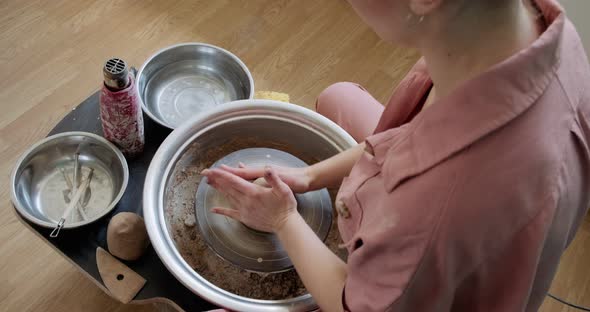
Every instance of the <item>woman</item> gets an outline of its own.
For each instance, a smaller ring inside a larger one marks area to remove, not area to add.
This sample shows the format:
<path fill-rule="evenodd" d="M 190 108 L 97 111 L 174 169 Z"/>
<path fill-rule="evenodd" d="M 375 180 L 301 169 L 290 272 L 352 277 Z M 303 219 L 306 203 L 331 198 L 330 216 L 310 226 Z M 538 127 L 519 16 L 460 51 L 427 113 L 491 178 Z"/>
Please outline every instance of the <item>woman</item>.
<path fill-rule="evenodd" d="M 418 49 L 423 57 L 396 89 L 385 109 L 359 86 L 349 83 L 339 83 L 328 88 L 318 97 L 317 110 L 341 125 L 360 142 L 358 146 L 305 169 L 275 168 L 224 168 L 204 171 L 211 185 L 227 195 L 233 206 L 213 208 L 215 212 L 238 220 L 251 227 L 277 234 L 308 290 L 324 311 L 536 311 L 544 299 L 563 251 L 571 240 L 588 207 L 590 112 L 590 69 L 578 36 L 557 2 L 547 0 L 349 0 L 355 10 L 383 39 Z M 336 202 L 341 236 L 349 252 L 348 263 L 344 263 L 323 245 L 298 214 L 292 192 L 304 192 L 342 183 Z M 272 188 L 265 188 L 246 182 L 263 175 Z"/>

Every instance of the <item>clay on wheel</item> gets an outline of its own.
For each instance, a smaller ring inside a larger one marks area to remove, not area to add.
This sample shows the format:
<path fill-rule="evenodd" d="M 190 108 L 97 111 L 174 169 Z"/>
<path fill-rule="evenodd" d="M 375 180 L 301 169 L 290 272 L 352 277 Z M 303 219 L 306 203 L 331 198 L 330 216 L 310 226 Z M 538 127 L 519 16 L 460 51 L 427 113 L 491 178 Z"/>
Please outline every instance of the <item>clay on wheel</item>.
<path fill-rule="evenodd" d="M 270 188 L 270 185 L 269 185 L 264 177 L 260 177 L 253 181 L 254 184 L 264 187 Z"/>

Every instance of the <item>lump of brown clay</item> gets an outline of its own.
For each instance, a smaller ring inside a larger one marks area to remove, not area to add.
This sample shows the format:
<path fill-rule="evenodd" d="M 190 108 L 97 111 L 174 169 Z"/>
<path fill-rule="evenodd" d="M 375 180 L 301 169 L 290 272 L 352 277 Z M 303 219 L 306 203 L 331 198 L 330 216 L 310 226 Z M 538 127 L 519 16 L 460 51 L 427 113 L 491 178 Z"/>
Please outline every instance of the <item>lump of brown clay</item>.
<path fill-rule="evenodd" d="M 139 215 L 129 212 L 122 212 L 115 215 L 110 221 L 107 230 L 107 239 L 108 249 L 111 254 L 123 260 L 138 260 L 145 251 L 149 243 L 148 237 L 144 221 Z"/>
<path fill-rule="evenodd" d="M 264 187 L 270 188 L 270 185 L 269 185 L 264 177 L 260 177 L 253 181 L 254 184 Z"/>

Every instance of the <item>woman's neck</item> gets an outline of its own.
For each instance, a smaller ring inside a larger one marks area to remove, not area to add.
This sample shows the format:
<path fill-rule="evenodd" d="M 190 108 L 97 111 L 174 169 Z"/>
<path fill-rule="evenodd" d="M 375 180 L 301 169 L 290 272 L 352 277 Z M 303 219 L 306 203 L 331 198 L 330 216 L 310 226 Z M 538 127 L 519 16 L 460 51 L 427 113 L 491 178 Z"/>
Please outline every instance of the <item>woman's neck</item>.
<path fill-rule="evenodd" d="M 528 7 L 520 1 L 507 1 L 504 7 L 488 8 L 486 12 L 474 12 L 485 8 L 472 7 L 464 9 L 449 23 L 447 28 L 436 33 L 431 40 L 426 40 L 419 49 L 426 61 L 436 91 L 434 93 L 436 98 L 430 99 L 431 103 L 436 99 L 447 95 L 464 82 L 483 72 L 492 66 L 506 59 L 517 52 L 527 47 L 538 37 L 540 31 L 536 21 L 537 17 L 533 8 Z"/>

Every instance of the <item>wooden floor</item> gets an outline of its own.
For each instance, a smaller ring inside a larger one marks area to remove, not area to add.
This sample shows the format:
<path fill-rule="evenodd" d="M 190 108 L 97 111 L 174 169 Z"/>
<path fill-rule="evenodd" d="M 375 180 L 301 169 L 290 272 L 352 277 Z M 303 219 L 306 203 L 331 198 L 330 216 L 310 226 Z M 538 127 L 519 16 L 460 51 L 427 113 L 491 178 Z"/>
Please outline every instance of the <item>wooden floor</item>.
<path fill-rule="evenodd" d="M 45 136 L 54 125 L 74 107 L 100 87 L 102 63 L 111 56 L 120 57 L 137 66 L 156 50 L 175 43 L 193 41 L 205 42 L 221 46 L 237 54 L 252 71 L 257 90 L 272 90 L 290 93 L 292 102 L 312 108 L 316 94 L 331 83 L 344 80 L 359 82 L 383 102 L 417 57 L 417 53 L 383 43 L 356 17 L 344 0 L 218 0 L 214 1 L 114 0 L 58 1 L 0 0 L 0 174 L 0 311 L 153 311 L 153 306 L 123 306 L 104 294 L 73 267 L 22 226 L 14 217 L 9 198 L 9 173 L 17 157 L 24 149 Z M 587 220 L 563 260 L 552 290 L 555 294 L 590 307 L 590 221 Z M 575 311 L 548 299 L 541 311 Z"/>

